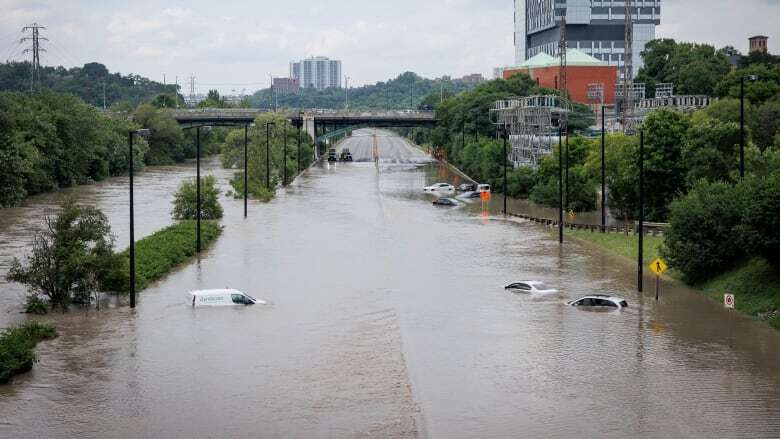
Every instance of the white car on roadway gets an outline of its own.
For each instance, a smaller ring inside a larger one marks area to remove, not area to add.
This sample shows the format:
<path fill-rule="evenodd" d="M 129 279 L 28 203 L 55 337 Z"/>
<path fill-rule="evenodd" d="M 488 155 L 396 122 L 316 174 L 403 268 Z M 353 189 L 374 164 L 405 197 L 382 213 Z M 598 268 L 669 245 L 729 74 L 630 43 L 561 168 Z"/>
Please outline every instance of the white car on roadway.
<path fill-rule="evenodd" d="M 188 301 L 193 307 L 208 306 L 232 306 L 243 305 L 266 304 L 265 301 L 256 299 L 238 290 L 232 289 L 214 289 L 210 290 L 197 290 L 189 292 L 188 297 Z"/>
<path fill-rule="evenodd" d="M 428 186 L 423 189 L 423 192 L 432 193 L 454 193 L 456 188 L 452 185 L 447 183 L 435 183 L 435 184 Z"/>
<path fill-rule="evenodd" d="M 594 294 L 585 296 L 567 303 L 568 305 L 576 307 L 611 309 L 618 309 L 627 308 L 628 304 L 625 299 L 618 297 L 600 294 Z"/>
<path fill-rule="evenodd" d="M 557 293 L 558 291 L 557 289 L 551 288 L 542 282 L 540 281 L 520 281 L 508 285 L 504 288 L 513 292 L 524 293 L 548 294 Z"/>

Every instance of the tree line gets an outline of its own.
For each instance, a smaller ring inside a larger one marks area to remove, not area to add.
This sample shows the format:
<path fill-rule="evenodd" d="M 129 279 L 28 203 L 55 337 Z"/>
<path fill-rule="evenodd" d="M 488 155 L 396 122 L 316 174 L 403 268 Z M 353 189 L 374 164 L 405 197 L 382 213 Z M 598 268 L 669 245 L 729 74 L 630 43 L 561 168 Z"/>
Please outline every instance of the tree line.
<path fill-rule="evenodd" d="M 104 102 L 107 108 L 124 111 L 131 111 L 140 103 L 150 101 L 160 94 L 173 95 L 178 92 L 176 84 L 163 84 L 135 74 L 123 75 L 119 73 L 110 73 L 104 64 L 93 62 L 79 67 L 66 68 L 61 66 L 40 66 L 40 89 L 58 93 L 69 93 L 98 108 L 103 108 Z M 29 91 L 31 87 L 30 79 L 31 63 L 26 62 L 16 62 L 0 63 L 0 91 Z M 179 96 L 179 104 L 184 102 Z"/>
<path fill-rule="evenodd" d="M 371 85 L 349 88 L 349 108 L 388 109 L 415 109 L 419 107 L 423 109 L 433 110 L 432 101 L 426 101 L 426 97 L 432 94 L 436 96 L 437 103 L 442 93 L 446 96 L 452 96 L 466 90 L 473 88 L 476 84 L 455 80 L 429 79 L 423 78 L 412 72 L 406 72 L 393 79 Z M 302 88 L 296 93 L 284 93 L 280 91 L 270 88 L 257 91 L 248 100 L 254 108 L 274 108 L 278 104 L 278 108 L 329 108 L 333 109 L 344 108 L 346 104 L 346 90 L 342 88 L 314 89 L 310 88 Z"/>

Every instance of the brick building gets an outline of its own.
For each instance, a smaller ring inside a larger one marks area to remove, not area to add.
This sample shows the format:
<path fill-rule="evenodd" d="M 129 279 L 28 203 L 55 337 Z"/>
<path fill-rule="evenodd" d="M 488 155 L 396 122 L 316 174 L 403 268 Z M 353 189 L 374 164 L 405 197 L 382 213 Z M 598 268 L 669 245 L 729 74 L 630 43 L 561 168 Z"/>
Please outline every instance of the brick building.
<path fill-rule="evenodd" d="M 615 94 L 618 78 L 618 67 L 599 60 L 576 49 L 568 49 L 567 54 L 567 90 L 572 100 L 584 104 L 595 105 L 615 103 Z M 557 89 L 559 85 L 560 67 L 560 59 L 542 52 L 527 60 L 519 66 L 505 69 L 502 74 L 505 79 L 517 73 L 526 73 L 539 85 L 548 88 Z"/>

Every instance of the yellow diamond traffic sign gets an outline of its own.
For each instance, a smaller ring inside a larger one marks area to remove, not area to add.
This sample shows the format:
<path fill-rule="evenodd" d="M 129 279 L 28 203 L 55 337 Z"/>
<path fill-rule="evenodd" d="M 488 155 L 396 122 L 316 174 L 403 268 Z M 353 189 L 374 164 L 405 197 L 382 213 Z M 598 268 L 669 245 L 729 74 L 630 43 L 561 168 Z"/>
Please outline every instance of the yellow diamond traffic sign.
<path fill-rule="evenodd" d="M 658 276 L 662 275 L 668 268 L 667 264 L 660 258 L 655 259 L 650 265 L 650 269 Z"/>

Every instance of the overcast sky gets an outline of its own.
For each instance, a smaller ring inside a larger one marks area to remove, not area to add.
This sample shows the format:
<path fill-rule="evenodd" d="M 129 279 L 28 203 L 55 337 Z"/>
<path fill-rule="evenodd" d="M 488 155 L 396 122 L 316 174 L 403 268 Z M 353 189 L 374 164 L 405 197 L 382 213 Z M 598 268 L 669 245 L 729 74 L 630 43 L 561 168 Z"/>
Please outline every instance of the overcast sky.
<path fill-rule="evenodd" d="M 344 74 L 350 76 L 350 84 L 360 85 L 388 79 L 406 71 L 414 71 L 426 77 L 455 76 L 479 72 L 489 77 L 494 67 L 513 63 L 513 0 L 294 0 L 190 0 L 186 1 L 116 0 L 0 0 L 0 60 L 23 58 L 18 40 L 22 26 L 34 22 L 47 26 L 42 64 L 72 66 L 98 60 L 112 71 L 140 74 L 162 82 L 164 73 L 169 83 L 177 76 L 180 84 L 187 83 L 190 74 L 196 76 L 199 92 L 214 87 L 224 92 L 247 90 L 251 91 L 269 86 L 269 75 L 288 76 L 289 60 L 319 55 L 343 60 Z M 662 4 L 662 25 L 657 28 L 657 36 L 689 41 L 706 42 L 717 46 L 732 45 L 746 52 L 748 35 L 763 34 L 770 36 L 770 50 L 780 45 L 780 0 L 664 0 Z"/>

